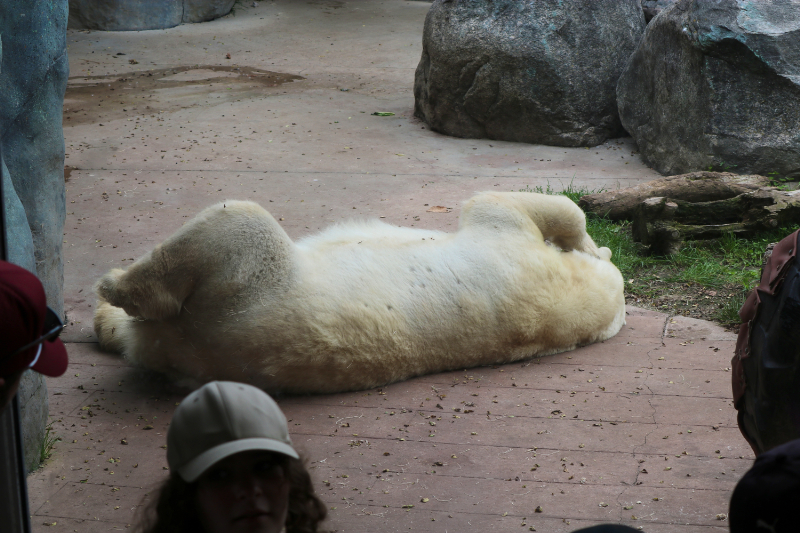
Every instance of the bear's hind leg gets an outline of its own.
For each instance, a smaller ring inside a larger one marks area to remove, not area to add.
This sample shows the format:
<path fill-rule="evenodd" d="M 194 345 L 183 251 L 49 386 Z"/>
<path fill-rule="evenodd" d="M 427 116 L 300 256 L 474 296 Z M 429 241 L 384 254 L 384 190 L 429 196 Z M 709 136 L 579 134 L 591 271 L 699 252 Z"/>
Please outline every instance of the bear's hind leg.
<path fill-rule="evenodd" d="M 578 250 L 598 257 L 602 257 L 598 247 L 586 231 L 586 225 L 585 214 L 574 202 L 565 196 L 530 193 L 512 193 L 513 199 L 535 223 L 546 239 L 565 250 Z"/>
<path fill-rule="evenodd" d="M 611 251 L 607 248 L 598 248 L 586 231 L 586 222 L 584 213 L 574 202 L 565 196 L 523 192 L 516 193 L 484 193 L 475 197 L 468 202 L 462 212 L 461 223 L 485 224 L 490 223 L 495 226 L 510 225 L 530 230 L 531 221 L 541 233 L 541 237 L 567 251 L 574 250 L 583 252 L 605 259 L 610 259 Z M 509 217 L 509 212 L 517 214 Z"/>

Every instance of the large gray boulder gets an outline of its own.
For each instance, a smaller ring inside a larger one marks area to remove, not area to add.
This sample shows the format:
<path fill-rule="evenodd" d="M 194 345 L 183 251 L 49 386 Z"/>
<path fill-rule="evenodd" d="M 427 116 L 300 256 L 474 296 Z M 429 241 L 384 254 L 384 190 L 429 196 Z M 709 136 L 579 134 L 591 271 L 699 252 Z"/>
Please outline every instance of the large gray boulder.
<path fill-rule="evenodd" d="M 69 0 L 69 29 L 89 29 L 109 31 L 124 31 L 162 29 L 177 26 L 182 22 L 183 0 Z"/>
<path fill-rule="evenodd" d="M 415 114 L 436 131 L 457 137 L 484 138 L 562 146 L 592 146 L 623 133 L 617 112 L 615 90 L 617 80 L 630 54 L 634 51 L 645 28 L 644 18 L 639 0 L 435 0 L 426 18 L 423 33 L 423 53 L 414 78 Z"/>
<path fill-rule="evenodd" d="M 673 4 L 677 0 L 641 0 L 642 7 L 646 22 L 650 22 L 655 16 Z"/>
<path fill-rule="evenodd" d="M 800 9 L 799 0 L 751 2 L 724 0 L 706 2 L 680 0 L 651 21 L 640 44 L 620 78 L 617 89 L 619 110 L 623 125 L 636 141 L 643 159 L 664 175 L 679 174 L 700 170 L 721 170 L 795 178 L 800 177 Z"/>
<path fill-rule="evenodd" d="M 182 22 L 187 23 L 195 23 L 209 21 L 226 15 L 231 12 L 236 0 L 183 0 L 183 9 Z"/>
<path fill-rule="evenodd" d="M 226 15 L 230 12 L 236 0 L 70 0 L 69 28 L 92 29 L 110 31 L 133 31 L 169 28 L 184 23 L 204 22 Z"/>

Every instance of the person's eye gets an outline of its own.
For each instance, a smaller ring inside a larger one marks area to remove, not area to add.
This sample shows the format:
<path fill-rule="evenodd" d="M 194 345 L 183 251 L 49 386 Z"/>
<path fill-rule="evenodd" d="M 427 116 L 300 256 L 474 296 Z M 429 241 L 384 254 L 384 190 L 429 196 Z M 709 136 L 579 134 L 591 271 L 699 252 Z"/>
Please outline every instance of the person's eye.
<path fill-rule="evenodd" d="M 254 469 L 257 474 L 263 477 L 270 478 L 282 478 L 284 475 L 284 471 L 282 465 L 273 461 L 266 460 L 268 461 L 261 461 L 256 464 Z"/>
<path fill-rule="evenodd" d="M 212 482 L 218 482 L 223 481 L 229 478 L 230 474 L 225 468 L 216 468 L 209 471 L 208 476 L 208 480 Z"/>

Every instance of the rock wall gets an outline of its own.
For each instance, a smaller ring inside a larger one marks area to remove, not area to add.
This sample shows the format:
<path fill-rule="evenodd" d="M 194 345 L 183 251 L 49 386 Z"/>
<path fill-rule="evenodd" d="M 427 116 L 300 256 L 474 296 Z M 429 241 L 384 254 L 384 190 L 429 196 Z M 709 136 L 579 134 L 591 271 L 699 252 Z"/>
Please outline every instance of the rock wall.
<path fill-rule="evenodd" d="M 36 270 L 35 256 L 33 239 L 24 208 L 17 194 L 4 160 L 0 160 L 0 167 L 3 183 L 3 196 L 6 220 L 6 233 L 8 248 L 8 261 L 22 267 L 35 274 Z"/>
<path fill-rule="evenodd" d="M 615 91 L 617 79 L 644 32 L 645 21 L 639 0 L 521 0 L 435 0 L 426 18 L 423 34 L 423 53 L 414 78 L 415 114 L 436 131 L 458 137 L 485 138 L 563 146 L 593 146 L 624 133 L 618 117 Z"/>
<path fill-rule="evenodd" d="M 31 472 L 39 467 L 41 457 L 40 450 L 44 442 L 49 413 L 49 402 L 45 377 L 39 373 L 29 370 L 22 375 L 18 391 L 23 448 L 26 470 Z"/>
<path fill-rule="evenodd" d="M 618 105 L 623 126 L 633 136 L 645 161 L 666 176 L 702 170 L 723 170 L 795 178 L 800 177 L 800 0 L 751 1 L 721 0 L 710 2 L 679 0 L 651 21 L 640 44 L 621 76 L 617 88 Z"/>
<path fill-rule="evenodd" d="M 235 0 L 70 0 L 69 23 L 70 28 L 90 29 L 110 31 L 123 31 L 161 29 L 173 27 L 183 23 L 203 22 L 227 15 L 233 7 Z"/>
<path fill-rule="evenodd" d="M 61 124 L 63 99 L 68 73 L 66 46 L 67 0 L 4 0 L 0 5 L 0 140 L 3 150 L 2 175 L 9 241 L 9 260 L 37 274 L 42 281 L 46 292 L 49 306 L 63 315 L 63 274 L 62 241 L 65 206 L 63 169 L 64 165 L 64 144 Z M 48 400 L 45 379 L 39 374 L 27 371 L 21 380 L 19 392 L 24 454 L 29 472 L 38 466 L 48 415 Z"/>
<path fill-rule="evenodd" d="M 26 468 L 30 472 L 38 467 L 40 456 L 39 450 L 43 440 L 48 417 L 49 405 L 45 378 L 40 374 L 29 371 L 22 375 L 19 391 L 23 447 Z M 3 182 L 3 197 L 6 219 L 6 232 L 8 248 L 8 261 L 27 269 L 36 274 L 36 268 L 33 239 L 22 204 L 17 195 L 4 161 L 0 159 L 0 171 Z"/>
<path fill-rule="evenodd" d="M 642 7 L 646 22 L 650 22 L 654 17 L 674 3 L 677 0 L 641 0 Z"/>
<path fill-rule="evenodd" d="M 49 306 L 63 316 L 63 271 L 62 246 L 65 215 L 64 158 L 64 143 L 62 127 L 62 109 L 68 74 L 66 43 L 67 0 L 3 0 L 0 4 L 0 38 L 2 42 L 2 62 L 0 66 L 0 139 L 3 147 L 3 157 L 16 192 L 25 210 L 35 249 L 36 272 L 44 286 Z"/>

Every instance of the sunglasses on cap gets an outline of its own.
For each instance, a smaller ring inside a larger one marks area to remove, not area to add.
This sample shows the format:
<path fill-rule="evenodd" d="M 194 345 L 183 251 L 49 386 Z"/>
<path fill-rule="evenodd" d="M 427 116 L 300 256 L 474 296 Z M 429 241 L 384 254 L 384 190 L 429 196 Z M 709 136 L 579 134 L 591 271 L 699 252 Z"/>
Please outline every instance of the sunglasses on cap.
<path fill-rule="evenodd" d="M 21 353 L 46 341 L 53 341 L 58 338 L 64 327 L 64 325 L 56 312 L 47 306 L 44 327 L 45 333 L 40 337 L 16 350 L 11 356 L 11 358 Z"/>

